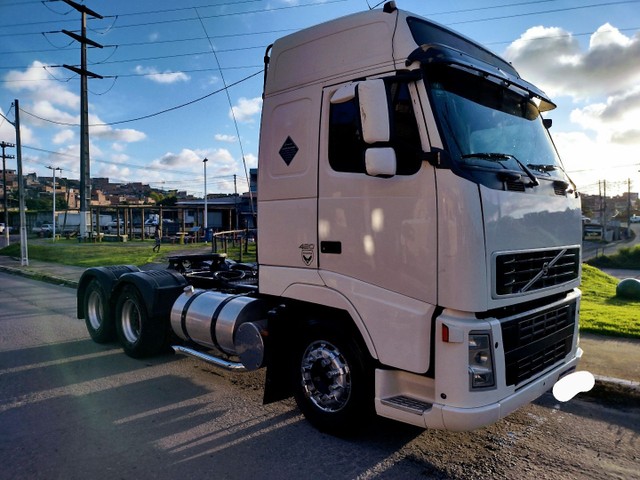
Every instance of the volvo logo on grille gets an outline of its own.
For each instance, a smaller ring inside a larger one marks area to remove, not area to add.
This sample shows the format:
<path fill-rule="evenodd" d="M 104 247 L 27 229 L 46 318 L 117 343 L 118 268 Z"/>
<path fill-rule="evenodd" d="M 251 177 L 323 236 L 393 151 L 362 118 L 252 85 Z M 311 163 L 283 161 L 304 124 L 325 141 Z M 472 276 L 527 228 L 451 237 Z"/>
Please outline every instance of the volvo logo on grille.
<path fill-rule="evenodd" d="M 540 271 L 524 286 L 522 288 L 519 293 L 524 293 L 529 289 L 537 282 L 541 279 L 549 275 L 550 269 L 564 256 L 568 249 L 563 249 L 550 261 L 544 263 Z"/>
<path fill-rule="evenodd" d="M 542 277 L 540 278 L 543 278 L 547 276 L 549 272 L 549 268 L 550 268 L 549 262 L 545 262 L 542 268 Z"/>

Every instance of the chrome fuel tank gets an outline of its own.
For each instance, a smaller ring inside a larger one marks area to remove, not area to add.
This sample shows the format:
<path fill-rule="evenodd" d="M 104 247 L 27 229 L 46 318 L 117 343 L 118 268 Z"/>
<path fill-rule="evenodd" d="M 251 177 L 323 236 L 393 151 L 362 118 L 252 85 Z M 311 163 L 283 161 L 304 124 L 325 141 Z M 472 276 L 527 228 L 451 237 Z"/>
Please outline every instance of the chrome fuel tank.
<path fill-rule="evenodd" d="M 258 321 L 266 318 L 266 305 L 263 300 L 250 297 L 245 294 L 237 295 L 208 290 L 203 290 L 187 287 L 174 303 L 171 312 L 171 325 L 174 332 L 182 339 L 191 341 L 207 347 L 215 347 L 231 355 L 238 354 L 234 340 L 238 327 L 244 323 Z"/>

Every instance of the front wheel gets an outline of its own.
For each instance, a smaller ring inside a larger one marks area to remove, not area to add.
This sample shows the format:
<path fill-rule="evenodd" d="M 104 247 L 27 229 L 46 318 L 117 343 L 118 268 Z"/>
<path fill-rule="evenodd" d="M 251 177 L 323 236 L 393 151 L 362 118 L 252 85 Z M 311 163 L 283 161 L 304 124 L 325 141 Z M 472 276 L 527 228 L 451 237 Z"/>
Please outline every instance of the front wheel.
<path fill-rule="evenodd" d="M 84 311 L 86 327 L 93 341 L 97 343 L 107 343 L 115 339 L 115 327 L 113 319 L 111 315 L 109 301 L 104 289 L 98 280 L 94 278 L 88 283 L 84 297 Z"/>
<path fill-rule="evenodd" d="M 134 358 L 140 358 L 154 355 L 159 353 L 163 347 L 166 336 L 166 329 L 161 321 L 150 317 L 145 303 L 138 289 L 132 285 L 126 285 L 120 294 L 116 306 L 116 328 L 118 338 L 126 354 Z"/>
<path fill-rule="evenodd" d="M 320 430 L 335 434 L 344 434 L 352 432 L 362 426 L 374 413 L 373 370 L 370 365 L 368 354 L 356 341 L 345 334 L 323 329 L 313 328 L 301 343 L 296 355 L 294 378 L 294 395 L 299 408 L 310 423 Z"/>

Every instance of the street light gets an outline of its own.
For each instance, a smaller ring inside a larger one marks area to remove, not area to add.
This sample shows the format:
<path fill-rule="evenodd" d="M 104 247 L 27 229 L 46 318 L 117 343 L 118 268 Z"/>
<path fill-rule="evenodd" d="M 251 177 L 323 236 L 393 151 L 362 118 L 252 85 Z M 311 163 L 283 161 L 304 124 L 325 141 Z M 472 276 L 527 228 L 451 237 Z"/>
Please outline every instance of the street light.
<path fill-rule="evenodd" d="M 56 179 L 55 174 L 56 170 L 61 171 L 63 170 L 59 167 L 46 166 L 48 169 L 52 170 L 53 174 L 53 208 L 52 237 L 52 241 L 56 242 L 55 241 L 56 237 Z"/>
<path fill-rule="evenodd" d="M 205 242 L 207 238 L 208 221 L 207 218 L 208 214 L 207 209 L 208 205 L 207 204 L 207 176 L 206 167 L 208 160 L 206 157 L 203 161 L 204 171 L 204 223 L 204 230 Z"/>

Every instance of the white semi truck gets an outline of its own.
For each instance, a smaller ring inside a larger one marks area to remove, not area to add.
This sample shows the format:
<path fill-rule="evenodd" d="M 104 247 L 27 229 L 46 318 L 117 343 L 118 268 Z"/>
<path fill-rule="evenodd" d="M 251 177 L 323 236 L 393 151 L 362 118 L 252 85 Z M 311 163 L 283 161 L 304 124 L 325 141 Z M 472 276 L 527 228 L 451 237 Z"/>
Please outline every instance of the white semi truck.
<path fill-rule="evenodd" d="M 266 368 L 265 403 L 293 396 L 307 419 L 322 431 L 339 432 L 364 422 L 372 413 L 427 428 L 468 430 L 491 424 L 552 388 L 557 381 L 574 370 L 582 352 L 578 345 L 581 259 L 581 213 L 579 196 L 566 174 L 547 130 L 551 122 L 540 115 L 556 106 L 542 91 L 521 78 L 511 64 L 460 34 L 395 7 L 391 1 L 384 8 L 344 17 L 280 38 L 267 50 L 258 175 L 258 264 L 236 264 L 219 255 L 174 257 L 165 271 L 142 271 L 130 266 L 91 268 L 84 273 L 78 289 L 78 318 L 84 318 L 92 339 L 103 343 L 117 336 L 126 353 L 134 357 L 156 354 L 171 343 L 175 351 L 236 371 Z"/>

